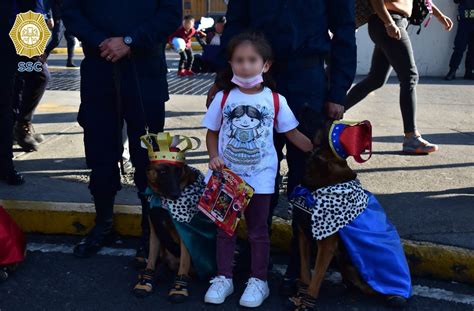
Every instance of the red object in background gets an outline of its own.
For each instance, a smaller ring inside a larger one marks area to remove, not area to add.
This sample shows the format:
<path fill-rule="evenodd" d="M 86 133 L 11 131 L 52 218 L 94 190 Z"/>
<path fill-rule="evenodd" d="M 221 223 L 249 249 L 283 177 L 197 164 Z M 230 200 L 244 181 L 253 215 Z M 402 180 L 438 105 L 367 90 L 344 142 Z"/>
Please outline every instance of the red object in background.
<path fill-rule="evenodd" d="M 225 169 L 220 173 L 214 173 L 209 180 L 204 192 L 199 201 L 198 208 L 216 224 L 220 228 L 225 231 L 228 235 L 233 236 L 241 217 L 249 203 L 254 191 L 252 187 L 248 185 L 245 181 L 229 169 Z"/>
<path fill-rule="evenodd" d="M 25 252 L 26 244 L 25 236 L 19 227 L 1 205 L 0 208 L 0 266 L 6 266 L 15 264 L 23 261 Z"/>

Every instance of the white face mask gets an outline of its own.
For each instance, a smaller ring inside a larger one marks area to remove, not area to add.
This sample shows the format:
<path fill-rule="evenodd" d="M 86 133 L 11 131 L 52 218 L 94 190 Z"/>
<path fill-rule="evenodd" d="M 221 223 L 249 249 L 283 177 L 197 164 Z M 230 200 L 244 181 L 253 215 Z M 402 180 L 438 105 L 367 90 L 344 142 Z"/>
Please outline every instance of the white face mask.
<path fill-rule="evenodd" d="M 264 68 L 262 71 L 258 74 L 252 77 L 248 78 L 241 77 L 235 74 L 235 71 L 234 73 L 231 82 L 245 89 L 250 89 L 264 82 L 263 77 Z"/>
<path fill-rule="evenodd" d="M 235 73 L 232 78 L 231 82 L 245 89 L 250 89 L 262 83 L 263 81 L 263 77 L 262 73 L 260 73 L 253 77 L 248 78 L 244 78 L 236 75 Z"/>

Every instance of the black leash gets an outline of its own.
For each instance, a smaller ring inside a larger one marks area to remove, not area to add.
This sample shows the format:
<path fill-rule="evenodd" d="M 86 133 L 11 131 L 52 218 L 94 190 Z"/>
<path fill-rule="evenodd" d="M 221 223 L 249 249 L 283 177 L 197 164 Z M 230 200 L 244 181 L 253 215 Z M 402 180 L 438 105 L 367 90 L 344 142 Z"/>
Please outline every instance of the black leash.
<path fill-rule="evenodd" d="M 123 128 L 123 109 L 121 97 L 121 74 L 118 62 L 113 65 L 113 77 L 115 89 L 116 97 L 116 101 L 117 105 L 116 106 L 117 128 L 117 134 L 118 140 L 117 151 L 119 158 L 120 171 L 122 176 L 126 176 L 125 172 L 122 154 L 123 140 L 122 132 Z"/>

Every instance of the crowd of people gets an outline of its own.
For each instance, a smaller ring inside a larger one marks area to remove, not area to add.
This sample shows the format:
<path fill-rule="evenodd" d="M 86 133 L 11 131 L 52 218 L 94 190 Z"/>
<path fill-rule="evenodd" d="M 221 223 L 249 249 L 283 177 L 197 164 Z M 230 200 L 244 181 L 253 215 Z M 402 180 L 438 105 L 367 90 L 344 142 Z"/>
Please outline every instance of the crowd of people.
<path fill-rule="evenodd" d="M 83 129 L 86 161 L 91 172 L 89 186 L 95 205 L 96 215 L 95 226 L 74 249 L 74 255 L 81 258 L 93 256 L 113 237 L 113 211 L 115 196 L 121 188 L 119 162 L 123 155 L 124 121 L 126 125 L 130 158 L 135 168 L 134 179 L 142 208 L 142 234 L 136 256 L 137 260 L 148 258 L 150 230 L 149 220 L 150 202 L 146 194 L 148 157 L 147 150 L 141 147 L 140 138 L 148 132 L 155 133 L 163 132 L 165 120 L 165 103 L 169 98 L 166 80 L 167 67 L 164 50 L 170 43 L 180 55 L 178 76 L 193 76 L 194 57 L 190 41 L 197 36 L 205 42 L 203 55 L 199 57 L 199 70 L 218 71 L 215 83 L 209 91 L 203 125 L 208 129 L 206 138 L 210 170 L 219 171 L 224 167 L 231 168 L 256 190 L 245 215 L 250 243 L 251 274 L 240 302 L 245 307 L 259 307 L 269 295 L 267 272 L 269 257 L 269 228 L 274 210 L 278 202 L 279 166 L 285 149 L 288 169 L 288 195 L 302 182 L 307 154 L 315 148 L 311 140 L 321 121 L 342 119 L 346 111 L 364 99 L 368 94 L 384 85 L 393 68 L 400 82 L 400 102 L 404 135 L 401 151 L 408 154 L 428 154 L 438 150 L 438 146 L 423 139 L 416 123 L 416 89 L 418 74 L 413 51 L 407 30 L 414 3 L 410 0 L 370 0 L 374 11 L 368 22 L 368 32 L 375 45 L 369 75 L 351 88 L 356 71 L 357 59 L 353 2 L 345 0 L 318 1 L 252 0 L 229 1 L 226 17 L 219 19 L 212 29 L 196 30 L 194 17 L 187 15 L 182 19 L 181 1 L 173 0 L 128 2 L 83 0 L 52 1 L 52 16 L 48 19 L 54 35 L 44 55 L 38 57 L 44 67 L 40 73 L 17 73 L 15 52 L 4 29 L 8 28 L 17 11 L 39 10 L 33 6 L 41 1 L 13 1 L 1 8 L 2 42 L 10 48 L 5 64 L 12 68 L 3 70 L 1 82 L 0 139 L 0 178 L 11 184 L 22 184 L 23 178 L 14 168 L 12 160 L 13 137 L 24 149 L 35 150 L 44 137 L 35 133 L 31 123 L 33 114 L 44 92 L 49 76 L 46 59 L 64 35 L 68 39 L 68 66 L 73 67 L 74 36 L 81 40 L 84 56 L 81 66 L 81 103 L 77 119 Z M 206 303 L 221 304 L 233 291 L 233 260 L 236 238 L 218 230 L 216 249 L 217 270 L 204 299 Z M 447 79 L 453 79 L 465 49 L 473 35 L 474 8 L 469 0 L 454 0 L 459 3 L 460 12 L 458 33 Z M 300 272 L 300 255 L 296 228 L 293 224 L 293 236 L 287 270 L 283 280 L 282 291 L 294 295 Z M 433 15 L 448 32 L 453 28 L 453 22 L 433 4 Z M 472 49 L 466 60 L 466 78 L 472 79 Z M 310 310 L 309 306 L 303 303 L 296 306 L 298 310 Z"/>

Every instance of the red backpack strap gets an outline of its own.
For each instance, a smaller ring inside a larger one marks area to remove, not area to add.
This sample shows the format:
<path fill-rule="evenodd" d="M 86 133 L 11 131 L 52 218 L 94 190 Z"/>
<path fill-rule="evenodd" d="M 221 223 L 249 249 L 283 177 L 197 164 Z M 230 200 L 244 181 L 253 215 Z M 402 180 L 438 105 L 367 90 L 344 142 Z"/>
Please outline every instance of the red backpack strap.
<path fill-rule="evenodd" d="M 280 106 L 279 99 L 279 94 L 276 92 L 272 92 L 273 97 L 274 111 L 274 126 L 276 125 L 276 121 L 279 111 Z"/>
<path fill-rule="evenodd" d="M 225 104 L 230 92 L 228 91 L 223 91 L 223 96 L 221 102 L 221 109 L 223 109 L 225 105 Z"/>

